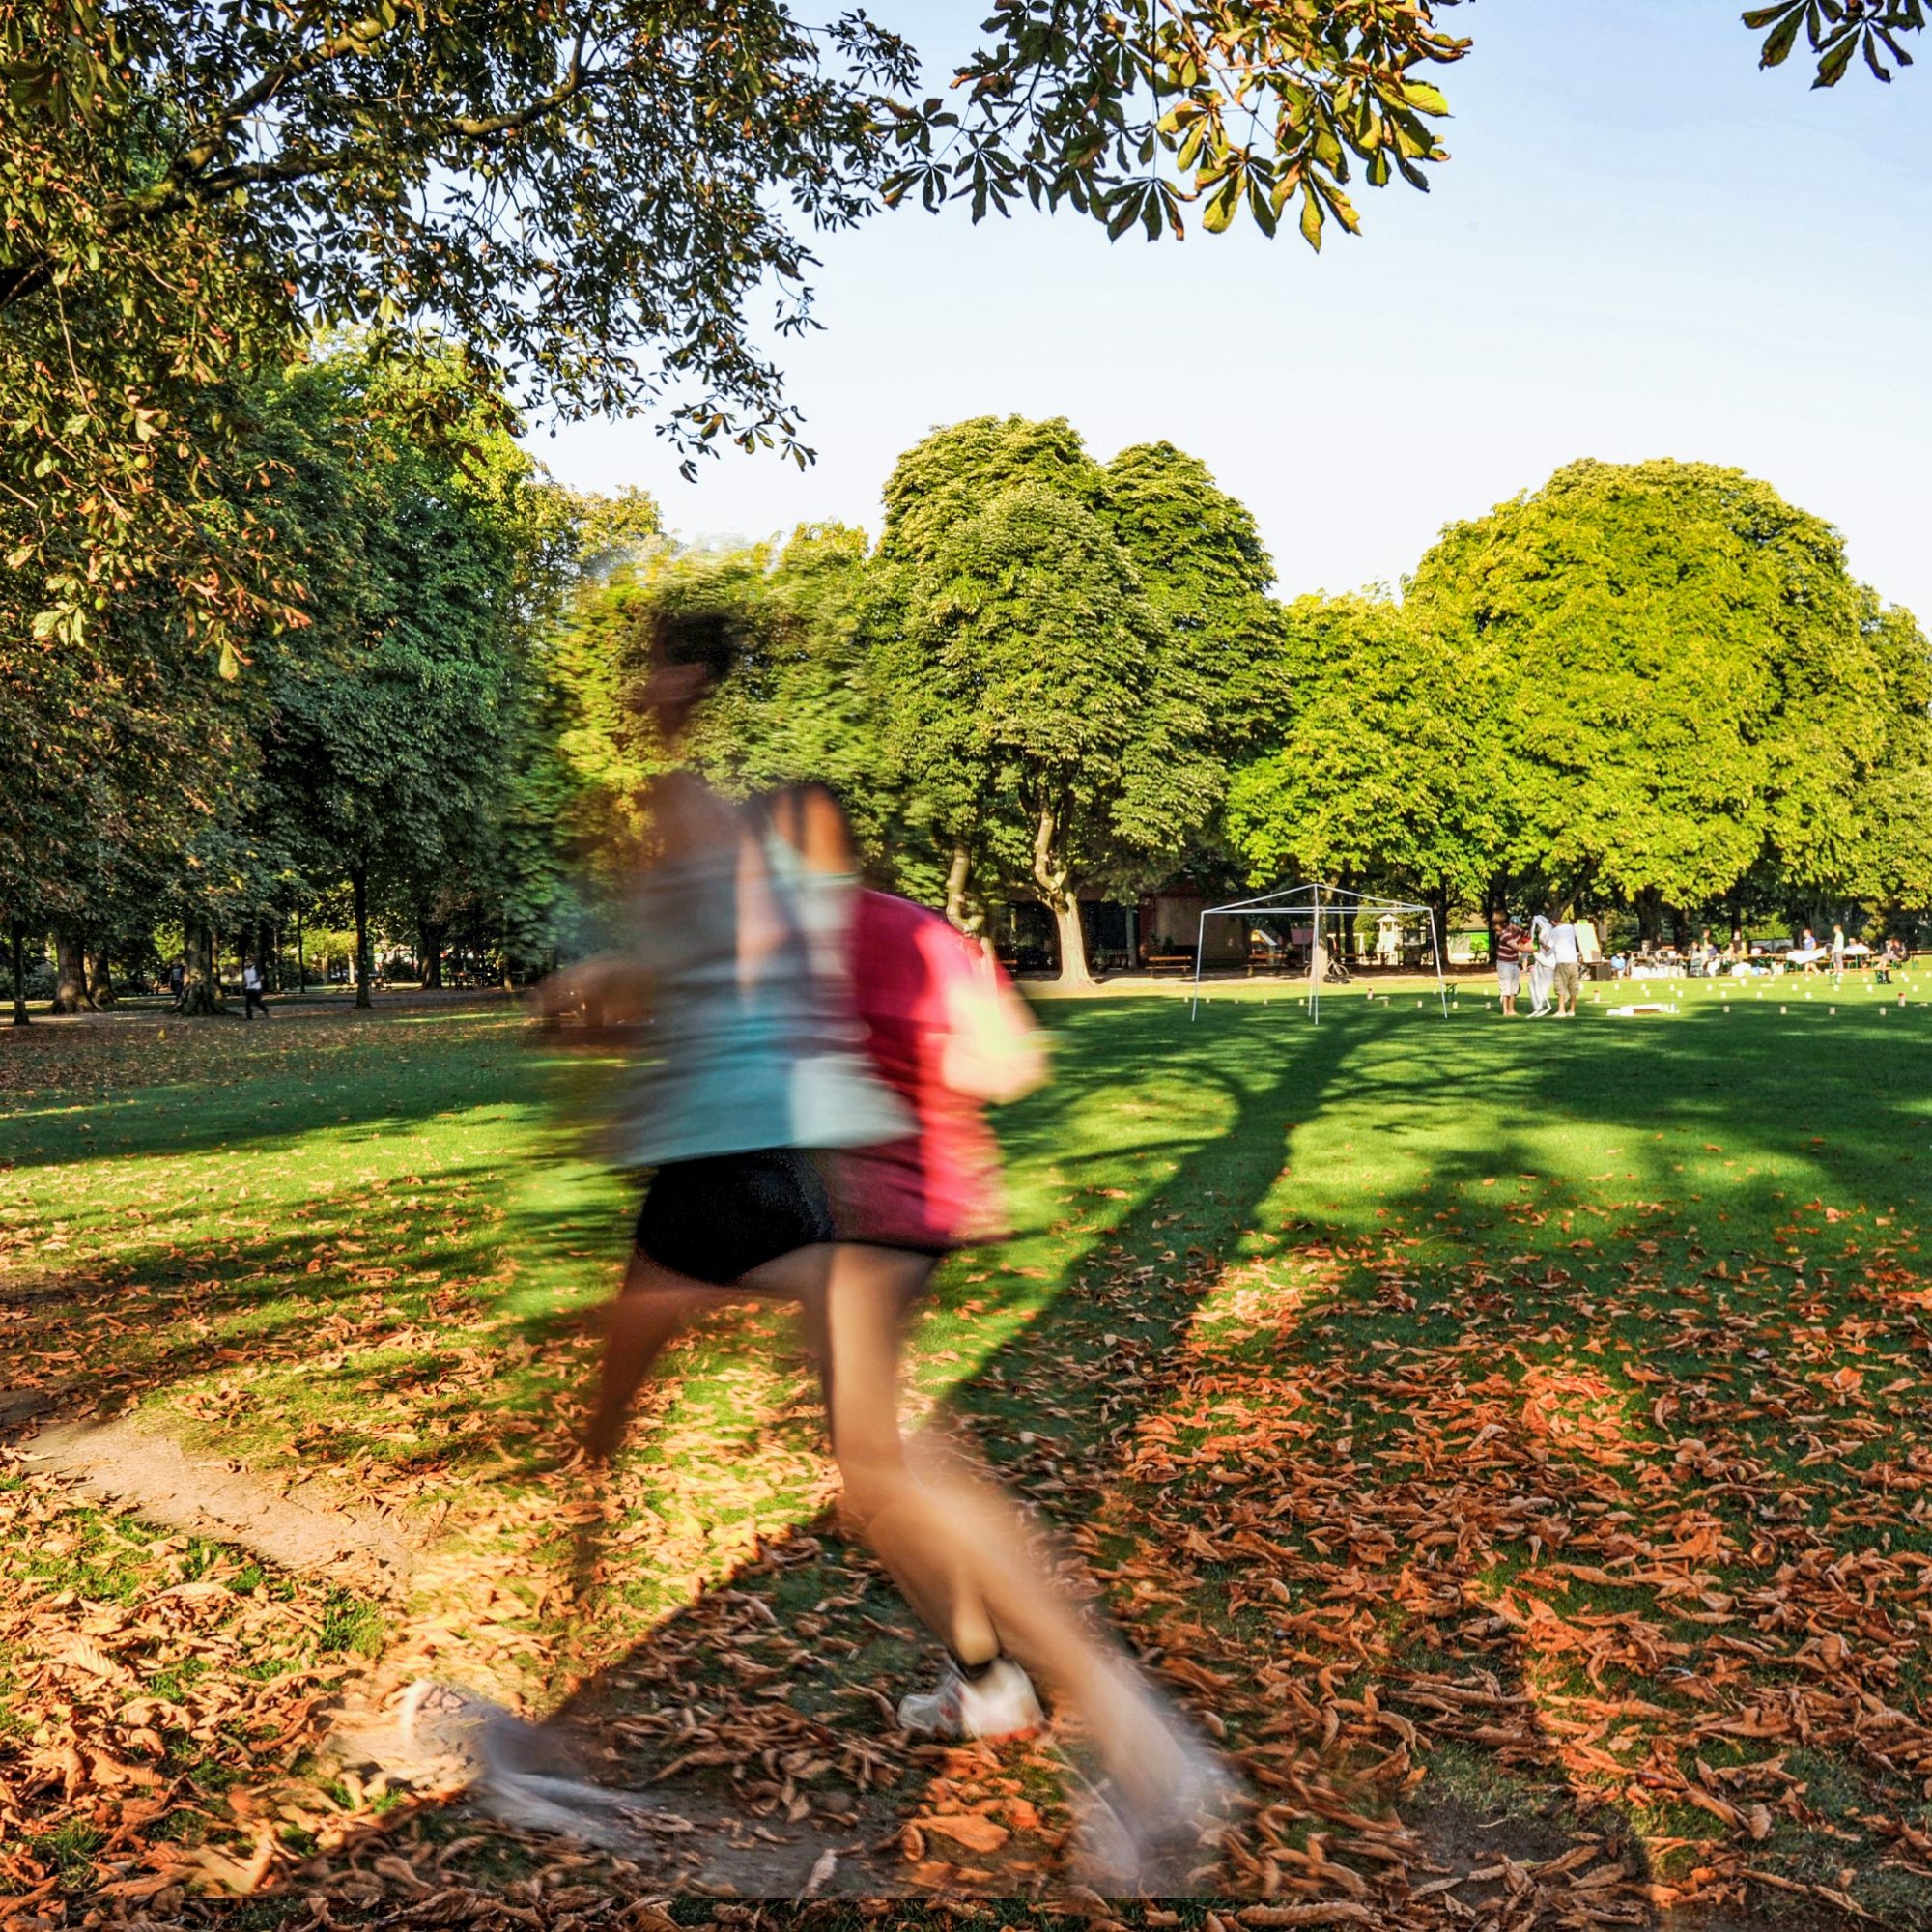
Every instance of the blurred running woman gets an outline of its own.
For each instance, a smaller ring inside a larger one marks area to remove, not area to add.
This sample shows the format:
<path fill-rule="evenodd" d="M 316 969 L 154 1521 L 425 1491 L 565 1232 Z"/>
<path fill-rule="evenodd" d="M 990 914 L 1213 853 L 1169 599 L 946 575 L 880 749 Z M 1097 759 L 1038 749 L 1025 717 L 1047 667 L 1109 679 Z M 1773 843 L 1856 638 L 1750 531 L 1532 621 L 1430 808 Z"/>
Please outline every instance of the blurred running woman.
<path fill-rule="evenodd" d="M 824 1380 L 833 1452 L 844 1482 L 844 1510 L 948 1655 L 937 1689 L 900 1704 L 901 1723 L 950 1736 L 990 1738 L 1026 1732 L 1042 1721 L 1031 1670 L 1071 1702 L 1112 1783 L 1108 1862 L 1121 1877 L 1187 1838 L 1225 1787 L 1221 1773 L 1119 1647 L 1103 1641 L 1031 1554 L 1023 1521 L 996 1489 L 945 1456 L 909 1454 L 896 1418 L 903 1320 L 945 1251 L 984 1235 L 996 1157 L 978 1102 L 1029 1080 L 1024 1015 L 943 923 L 905 902 L 860 895 L 849 834 L 836 802 L 814 787 L 737 806 L 681 771 L 659 781 L 652 801 L 658 855 L 638 888 L 633 951 L 558 978 L 551 1004 L 651 1014 L 655 1045 L 635 1073 L 622 1129 L 624 1161 L 653 1168 L 622 1290 L 611 1315 L 599 1393 L 584 1439 L 594 1461 L 615 1454 L 635 1394 L 677 1332 L 730 1293 L 777 1295 L 800 1303 Z M 696 709 L 733 665 L 737 640 L 725 616 L 686 611 L 660 618 L 642 700 L 673 751 Z"/>

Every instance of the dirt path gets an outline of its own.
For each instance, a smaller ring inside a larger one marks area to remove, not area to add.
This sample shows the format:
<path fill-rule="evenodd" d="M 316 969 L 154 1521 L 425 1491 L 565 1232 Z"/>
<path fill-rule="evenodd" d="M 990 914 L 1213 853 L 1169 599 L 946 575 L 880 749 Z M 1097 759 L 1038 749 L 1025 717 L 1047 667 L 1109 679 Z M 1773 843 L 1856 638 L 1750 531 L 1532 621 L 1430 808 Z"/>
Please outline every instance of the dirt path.
<path fill-rule="evenodd" d="M 104 1421 L 45 1421 L 16 1449 L 29 1465 L 74 1481 L 93 1495 L 173 1528 L 236 1544 L 286 1569 L 306 1572 L 329 1571 L 380 1597 L 401 1597 L 408 1589 L 414 1555 L 404 1525 L 395 1518 L 346 1507 L 299 1478 L 280 1486 L 229 1460 L 190 1452 L 170 1437 L 125 1417 Z"/>

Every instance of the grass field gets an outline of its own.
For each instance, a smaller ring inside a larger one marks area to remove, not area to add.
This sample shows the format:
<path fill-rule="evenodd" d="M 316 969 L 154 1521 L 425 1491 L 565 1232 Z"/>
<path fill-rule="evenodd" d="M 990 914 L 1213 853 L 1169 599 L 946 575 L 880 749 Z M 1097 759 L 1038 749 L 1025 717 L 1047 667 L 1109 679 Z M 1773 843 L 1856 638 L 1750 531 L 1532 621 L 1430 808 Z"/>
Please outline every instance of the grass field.
<path fill-rule="evenodd" d="M 1684 989 L 1672 1014 L 1506 1024 L 1467 988 L 1446 1020 L 1411 994 L 1325 1000 L 1320 1028 L 1278 991 L 1220 988 L 1195 1018 L 1172 996 L 1047 1003 L 1058 1078 L 1005 1118 L 1019 1237 L 951 1264 L 919 1332 L 917 1375 L 1085 1554 L 1122 1623 L 1240 1759 L 1257 1805 L 1208 1884 L 1232 1894 L 1370 1906 L 1395 1923 L 1449 1923 L 1529 1895 L 1610 1924 L 1678 1902 L 1932 1925 L 1932 1731 L 1925 1622 L 1932 1609 L 1932 985 L 1864 988 Z M 22 1894 L 168 1901 L 198 1887 L 329 1883 L 371 1911 L 388 1884 L 355 1848 L 369 1832 L 475 1887 L 540 1883 L 542 1861 L 409 1795 L 328 1781 L 303 1755 L 315 1701 L 346 1675 L 390 1685 L 424 1670 L 584 1722 L 642 1775 L 707 1752 L 668 1783 L 783 1825 L 800 1805 L 917 1827 L 885 1859 L 912 1889 L 1027 1891 L 1050 1866 L 1059 1807 L 1050 1756 L 923 1755 L 882 1732 L 877 1704 L 928 1663 L 880 1582 L 818 1520 L 832 1490 L 803 1366 L 778 1315 L 741 1307 L 690 1343 L 602 1501 L 574 1465 L 571 1441 L 631 1200 L 587 1137 L 613 1063 L 565 1052 L 501 1006 L 451 1004 L 233 1023 L 46 1027 L 0 1038 L 0 1319 L 12 1381 L 82 1412 L 119 1411 L 270 1476 L 299 1472 L 351 1505 L 390 1509 L 423 1548 L 407 1600 L 384 1600 L 81 1505 L 23 1461 L 0 1475 L 0 1829 Z M 964 1850 L 944 1821 L 972 1812 L 998 1824 L 1000 1846 Z"/>

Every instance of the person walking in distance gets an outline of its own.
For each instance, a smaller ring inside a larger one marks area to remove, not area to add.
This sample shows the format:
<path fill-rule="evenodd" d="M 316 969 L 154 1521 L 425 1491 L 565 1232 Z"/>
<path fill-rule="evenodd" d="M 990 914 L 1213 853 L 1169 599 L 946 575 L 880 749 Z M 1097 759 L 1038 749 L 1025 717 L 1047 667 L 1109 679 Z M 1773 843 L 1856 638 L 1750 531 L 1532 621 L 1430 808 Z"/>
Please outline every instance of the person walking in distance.
<path fill-rule="evenodd" d="M 657 781 L 650 801 L 658 855 L 637 886 L 630 951 L 554 976 L 542 998 L 554 1014 L 584 1008 L 611 1021 L 649 1012 L 653 1051 L 633 1072 L 618 1129 L 624 1165 L 652 1168 L 621 1292 L 610 1312 L 598 1389 L 582 1439 L 594 1466 L 617 1454 L 633 1398 L 677 1333 L 719 1302 L 750 1293 L 797 1303 L 820 1368 L 845 1515 L 947 1654 L 938 1688 L 898 1705 L 902 1724 L 948 1736 L 1000 1738 L 1038 1726 L 1036 1670 L 1071 1703 L 1112 1786 L 1109 1867 L 1127 1877 L 1194 1833 L 1226 1786 L 1216 1765 L 1119 1647 L 1104 1640 L 1032 1554 L 1023 1523 L 995 1488 L 951 1458 L 906 1444 L 897 1422 L 902 1326 L 941 1254 L 984 1231 L 993 1144 L 978 1122 L 971 1066 L 1005 1010 L 1009 1082 L 1025 1077 L 1011 1008 L 984 974 L 973 981 L 951 931 L 903 902 L 861 899 L 846 821 L 829 793 L 810 787 L 744 805 L 724 799 L 684 770 Z M 642 701 L 672 756 L 703 701 L 734 667 L 737 630 L 724 614 L 684 611 L 655 617 Z M 980 986 L 980 1041 L 953 1011 L 973 1006 L 967 982 Z"/>
<path fill-rule="evenodd" d="M 242 962 L 242 979 L 244 1000 L 243 1020 L 252 1019 L 258 1010 L 265 1018 L 270 1015 L 264 996 L 261 974 L 255 961 L 250 957 Z"/>
<path fill-rule="evenodd" d="M 1550 934 L 1553 961 L 1551 977 L 1558 1017 L 1575 1017 L 1581 975 L 1580 950 L 1577 929 L 1567 910 L 1553 925 Z"/>

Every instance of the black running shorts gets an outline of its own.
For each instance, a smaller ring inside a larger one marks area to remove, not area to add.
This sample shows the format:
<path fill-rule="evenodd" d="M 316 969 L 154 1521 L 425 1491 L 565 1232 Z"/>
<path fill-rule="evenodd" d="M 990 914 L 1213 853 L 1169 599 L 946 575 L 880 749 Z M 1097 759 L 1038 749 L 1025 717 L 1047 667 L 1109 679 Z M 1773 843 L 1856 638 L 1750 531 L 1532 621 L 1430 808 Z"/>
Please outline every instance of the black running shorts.
<path fill-rule="evenodd" d="M 729 1287 L 753 1268 L 798 1248 L 836 1239 L 833 1219 L 822 1179 L 810 1158 L 796 1150 L 777 1149 L 726 1154 L 667 1164 L 657 1171 L 648 1187 L 636 1224 L 637 1248 L 661 1265 L 713 1286 Z"/>

